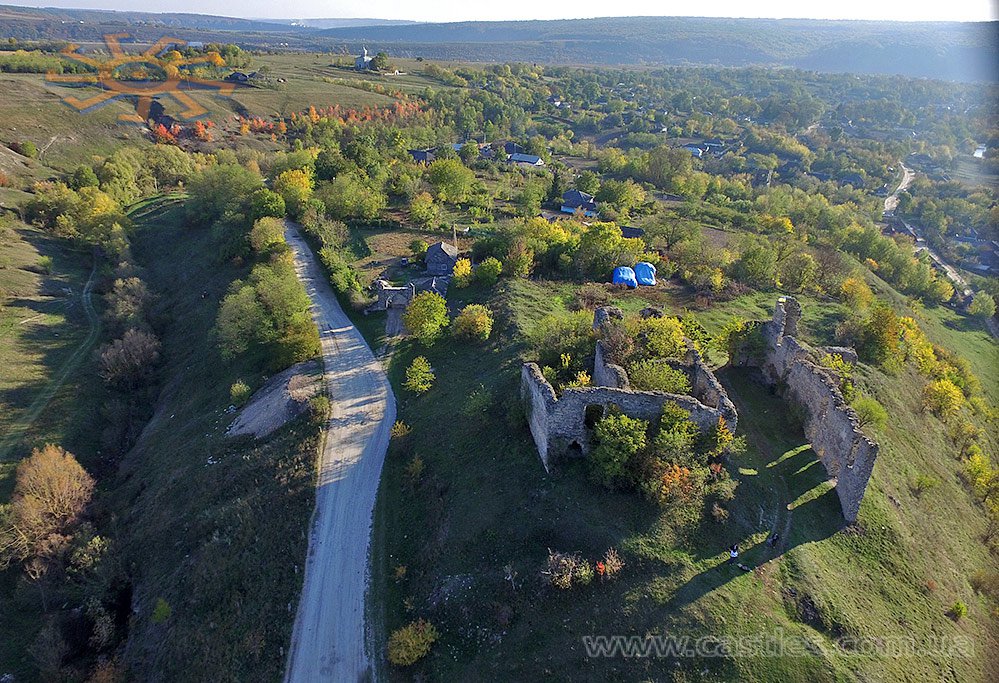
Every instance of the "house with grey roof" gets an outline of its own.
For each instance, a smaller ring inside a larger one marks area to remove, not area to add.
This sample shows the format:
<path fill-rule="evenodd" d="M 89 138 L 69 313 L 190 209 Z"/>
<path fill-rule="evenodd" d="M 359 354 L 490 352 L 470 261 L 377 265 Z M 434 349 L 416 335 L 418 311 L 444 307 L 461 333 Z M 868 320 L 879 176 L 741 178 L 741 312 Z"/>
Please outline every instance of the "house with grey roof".
<path fill-rule="evenodd" d="M 434 276 L 449 276 L 453 274 L 453 270 L 458 257 L 458 250 L 456 246 L 441 241 L 430 246 L 427 250 L 425 256 L 425 261 L 427 273 Z"/>

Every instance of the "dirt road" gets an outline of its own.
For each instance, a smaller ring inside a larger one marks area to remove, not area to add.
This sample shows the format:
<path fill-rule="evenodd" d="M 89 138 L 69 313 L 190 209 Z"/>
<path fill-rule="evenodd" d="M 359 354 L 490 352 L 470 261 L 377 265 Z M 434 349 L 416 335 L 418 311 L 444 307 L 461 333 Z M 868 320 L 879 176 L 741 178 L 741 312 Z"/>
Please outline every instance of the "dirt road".
<path fill-rule="evenodd" d="M 903 177 L 899 185 L 892 194 L 885 198 L 884 203 L 884 214 L 891 214 L 897 207 L 899 201 L 898 197 L 899 193 L 906 190 L 913 180 L 915 176 L 915 172 L 900 162 L 900 167 L 903 172 Z"/>
<path fill-rule="evenodd" d="M 316 259 L 293 224 L 287 224 L 285 236 L 294 253 L 296 270 L 313 302 L 313 315 L 321 334 L 326 386 L 333 405 L 333 414 L 320 456 L 315 510 L 309 537 L 309 549 L 303 586 L 294 627 L 285 678 L 288 682 L 369 680 L 374 672 L 366 651 L 365 597 L 369 575 L 369 549 L 374 505 L 382 466 L 396 412 L 394 395 L 383 370 L 362 337 L 343 312 Z"/>

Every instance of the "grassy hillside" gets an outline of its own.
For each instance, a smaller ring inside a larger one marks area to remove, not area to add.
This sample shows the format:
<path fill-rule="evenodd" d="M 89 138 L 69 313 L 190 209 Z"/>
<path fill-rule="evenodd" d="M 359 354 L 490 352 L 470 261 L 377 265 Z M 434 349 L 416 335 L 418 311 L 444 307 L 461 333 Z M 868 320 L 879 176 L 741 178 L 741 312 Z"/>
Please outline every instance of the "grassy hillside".
<path fill-rule="evenodd" d="M 403 342 L 391 365 L 403 420 L 414 429 L 390 453 L 380 495 L 377 530 L 386 552 L 379 559 L 388 630 L 424 615 L 443 635 L 421 672 L 446 680 L 471 678 L 576 680 L 583 678 L 682 680 L 986 680 L 995 675 L 996 634 L 987 607 L 967 583 L 972 572 L 997 566 L 980 541 L 986 520 L 958 477 L 959 466 L 941 423 L 921 411 L 915 376 L 864 369 L 860 386 L 884 403 L 893 419 L 878 437 L 883 447 L 857 524 L 846 527 L 823 470 L 787 407 L 743 370 L 727 369 L 719 374 L 736 403 L 749 449 L 729 466 L 738 486 L 727 524 L 678 520 L 633 495 L 607 492 L 590 482 L 583 462 L 571 462 L 549 476 L 541 466 L 516 400 L 520 362 L 528 356 L 523 335 L 547 312 L 564 308 L 573 288 L 556 283 L 512 281 L 493 292 L 454 290 L 450 304 L 484 300 L 499 314 L 498 333 L 483 348 L 446 340 L 427 350 Z M 759 634 L 788 638 L 813 650 L 815 657 L 647 658 L 587 658 L 580 638 L 585 635 L 670 635 L 733 637 Z M 579 551 L 593 562 L 609 547 L 617 547 L 627 563 L 620 579 L 562 592 L 544 585 L 539 575 L 548 549 Z M 932 652 L 922 657 L 861 656 L 837 644 L 844 636 L 859 644 L 907 633 L 923 644 L 934 638 L 966 638 L 974 645 L 971 657 Z M 751 318 L 769 316 L 772 295 L 752 295 L 696 315 L 710 330 L 734 315 Z M 437 371 L 436 385 L 418 398 L 399 387 L 403 370 L 416 354 L 426 354 Z M 815 342 L 825 341 L 831 325 L 846 313 L 839 307 L 806 300 L 803 330 Z M 749 573 L 726 564 L 725 547 L 739 541 Z M 679 313 L 686 303 L 683 297 L 656 292 L 654 302 Z M 957 623 L 945 614 L 957 599 L 969 604 L 971 615 Z M 915 479 L 928 474 L 941 482 L 935 489 L 917 495 Z M 764 543 L 772 528 L 789 529 L 777 549 Z M 619 303 L 638 308 L 642 297 L 629 293 Z M 997 381 L 995 367 L 981 377 L 983 384 Z M 413 476 L 415 457 L 423 463 L 422 475 Z M 507 564 L 516 572 L 515 588 L 507 578 Z"/>
<path fill-rule="evenodd" d="M 0 502 L 7 503 L 12 493 L 16 464 L 34 448 L 57 442 L 73 452 L 92 452 L 94 436 L 89 430 L 98 409 L 95 397 L 84 390 L 96 382 L 89 360 L 95 337 L 91 334 L 94 329 L 83 308 L 82 291 L 91 271 L 87 255 L 68 249 L 65 243 L 12 220 L 0 216 L 0 400 Z M 0 668 L 26 678 L 34 668 L 27 650 L 41 622 L 40 605 L 34 590 L 18 582 L 19 566 L 0 573 Z"/>
<path fill-rule="evenodd" d="M 149 287 L 159 293 L 153 316 L 163 321 L 164 385 L 153 418 L 124 462 L 107 507 L 119 511 L 122 550 L 130 567 L 135 615 L 123 664 L 136 679 L 273 680 L 281 676 L 304 564 L 307 526 L 314 500 L 314 465 L 319 428 L 302 417 L 263 441 L 226 439 L 224 432 L 231 421 L 229 387 L 239 377 L 255 389 L 263 382 L 260 359 L 251 357 L 228 363 L 221 362 L 212 330 L 219 302 L 232 280 L 246 275 L 246 269 L 216 262 L 210 231 L 187 228 L 182 207 L 170 202 L 160 210 L 145 210 L 134 241 L 135 258 L 147 269 Z M 169 605 L 169 617 L 153 614 L 160 599 Z"/>
<path fill-rule="evenodd" d="M 139 144 L 146 139 L 139 127 L 119 123 L 118 114 L 134 113 L 134 105 L 124 101 L 115 101 L 100 109 L 83 114 L 63 102 L 62 98 L 71 95 L 83 99 L 97 92 L 90 89 L 69 88 L 46 83 L 42 75 L 0 74 L 0 141 L 5 143 L 31 141 L 39 149 L 39 161 L 56 169 L 66 170 L 91 160 L 94 155 L 106 155 L 122 143 Z"/>

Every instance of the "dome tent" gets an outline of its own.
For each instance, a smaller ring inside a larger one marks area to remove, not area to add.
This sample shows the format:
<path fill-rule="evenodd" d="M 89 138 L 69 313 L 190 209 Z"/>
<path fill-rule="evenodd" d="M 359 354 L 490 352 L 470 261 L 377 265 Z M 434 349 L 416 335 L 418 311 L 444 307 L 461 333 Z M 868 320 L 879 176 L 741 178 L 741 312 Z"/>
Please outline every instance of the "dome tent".
<path fill-rule="evenodd" d="M 621 266 L 614 269 L 612 279 L 613 284 L 624 284 L 631 288 L 637 288 L 638 285 L 635 272 L 632 268 L 625 266 Z"/>
<path fill-rule="evenodd" d="M 639 285 L 651 286 L 655 286 L 656 282 L 656 267 L 647 262 L 640 262 L 635 265 L 634 271 Z"/>

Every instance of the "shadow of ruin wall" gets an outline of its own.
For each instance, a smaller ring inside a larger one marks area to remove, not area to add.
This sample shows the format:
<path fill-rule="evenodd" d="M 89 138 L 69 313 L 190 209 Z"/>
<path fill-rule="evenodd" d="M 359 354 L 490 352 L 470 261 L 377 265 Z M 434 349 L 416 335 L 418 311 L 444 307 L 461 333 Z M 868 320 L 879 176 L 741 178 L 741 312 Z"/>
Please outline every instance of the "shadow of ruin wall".
<path fill-rule="evenodd" d="M 815 362 L 813 349 L 795 338 L 801 310 L 797 300 L 784 296 L 777 301 L 772 320 L 759 326 L 766 348 L 762 360 L 741 356 L 738 364 L 759 367 L 767 381 L 776 387 L 783 397 L 801 408 L 804 418 L 804 432 L 830 476 L 836 478 L 836 489 L 844 516 L 849 523 L 855 521 L 877 457 L 879 446 L 862 432 L 857 414 L 843 398 L 836 379 L 824 368 Z"/>

